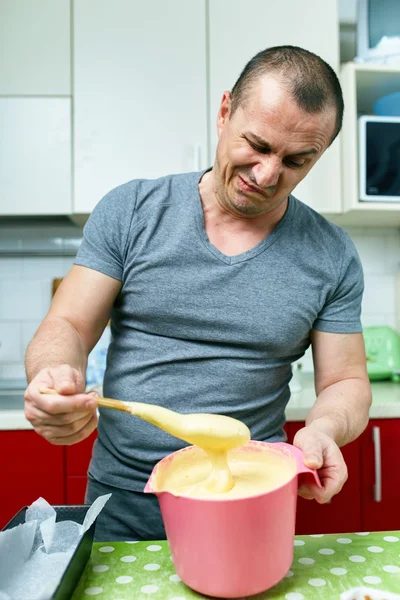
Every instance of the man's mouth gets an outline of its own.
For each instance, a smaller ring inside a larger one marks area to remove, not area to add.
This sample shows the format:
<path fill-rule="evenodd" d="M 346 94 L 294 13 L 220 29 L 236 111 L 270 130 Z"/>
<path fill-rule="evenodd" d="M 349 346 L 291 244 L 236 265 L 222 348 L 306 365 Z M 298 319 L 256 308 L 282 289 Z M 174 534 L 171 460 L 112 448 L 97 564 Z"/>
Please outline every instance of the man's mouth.
<path fill-rule="evenodd" d="M 238 176 L 239 182 L 239 186 L 242 191 L 245 191 L 257 193 L 263 195 L 265 195 L 263 190 L 257 187 L 252 185 L 245 180 L 239 175 Z"/>

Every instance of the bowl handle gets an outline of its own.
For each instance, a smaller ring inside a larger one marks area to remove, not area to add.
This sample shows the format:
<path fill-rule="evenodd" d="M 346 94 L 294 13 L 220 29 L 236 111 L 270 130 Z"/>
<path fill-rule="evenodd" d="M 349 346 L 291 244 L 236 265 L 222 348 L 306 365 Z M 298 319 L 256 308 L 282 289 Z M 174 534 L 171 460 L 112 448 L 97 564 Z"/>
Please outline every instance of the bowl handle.
<path fill-rule="evenodd" d="M 312 469 L 304 465 L 304 456 L 303 451 L 299 448 L 293 445 L 283 442 L 274 443 L 274 446 L 283 449 L 286 453 L 290 453 L 293 458 L 295 459 L 297 467 L 297 475 L 304 474 L 309 475 L 313 477 L 317 486 L 322 489 L 322 485 L 319 478 L 318 473 L 316 469 Z"/>

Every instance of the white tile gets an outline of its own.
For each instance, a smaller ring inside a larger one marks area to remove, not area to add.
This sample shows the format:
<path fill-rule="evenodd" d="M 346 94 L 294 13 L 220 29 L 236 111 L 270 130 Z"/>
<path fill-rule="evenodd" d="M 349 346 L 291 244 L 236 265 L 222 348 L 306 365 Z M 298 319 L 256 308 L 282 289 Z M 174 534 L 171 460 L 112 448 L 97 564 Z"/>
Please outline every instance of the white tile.
<path fill-rule="evenodd" d="M 385 325 L 389 325 L 389 317 L 385 315 L 379 314 L 370 313 L 362 314 L 361 320 L 363 328 L 370 327 L 380 326 Z"/>
<path fill-rule="evenodd" d="M 384 237 L 380 236 L 363 235 L 353 238 L 363 266 L 364 273 L 367 275 L 380 275 L 387 272 L 386 257 L 386 246 Z"/>
<path fill-rule="evenodd" d="M 21 342 L 21 325 L 19 321 L 9 322 L 0 321 L 0 361 L 16 362 L 21 361 L 22 357 Z"/>
<path fill-rule="evenodd" d="M 0 280 L 15 279 L 19 279 L 22 277 L 23 267 L 23 258 L 13 257 L 0 257 Z"/>
<path fill-rule="evenodd" d="M 0 363 L 0 379 L 20 379 L 24 380 L 26 377 L 25 370 L 23 361 L 20 363 Z"/>
<path fill-rule="evenodd" d="M 387 272 L 391 274 L 395 274 L 400 272 L 400 233 L 396 231 L 394 235 L 388 235 L 385 241 L 386 249 L 386 258 Z"/>
<path fill-rule="evenodd" d="M 32 339 L 41 322 L 39 319 L 34 321 L 21 321 L 22 334 L 21 339 L 22 337 L 22 351 L 24 355 L 28 345 Z"/>
<path fill-rule="evenodd" d="M 48 280 L 49 281 L 43 281 L 40 283 L 41 293 L 41 321 L 45 317 L 50 307 L 52 299 L 52 281 Z"/>
<path fill-rule="evenodd" d="M 64 275 L 64 267 L 63 258 L 59 257 L 24 257 L 23 262 L 23 276 L 25 280 L 48 280 L 54 278 L 60 277 Z"/>
<path fill-rule="evenodd" d="M 75 257 L 69 256 L 71 257 L 63 257 L 63 276 L 67 275 L 67 274 L 70 270 L 72 267 L 74 263 Z"/>
<path fill-rule="evenodd" d="M 362 314 L 368 314 L 368 313 L 385 315 L 395 313 L 395 277 L 388 275 L 365 275 L 365 289 L 362 307 Z"/>
<path fill-rule="evenodd" d="M 40 281 L 28 281 L 16 280 L 14 281 L 0 281 L 0 319 L 5 320 L 28 320 L 43 319 L 45 315 L 43 310 L 42 285 Z"/>

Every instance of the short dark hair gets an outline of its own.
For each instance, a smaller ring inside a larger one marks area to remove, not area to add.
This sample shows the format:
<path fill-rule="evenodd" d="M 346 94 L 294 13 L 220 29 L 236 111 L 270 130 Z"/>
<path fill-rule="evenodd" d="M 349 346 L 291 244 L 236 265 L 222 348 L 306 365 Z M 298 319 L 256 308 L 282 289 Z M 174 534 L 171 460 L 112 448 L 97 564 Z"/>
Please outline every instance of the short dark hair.
<path fill-rule="evenodd" d="M 306 112 L 311 113 L 317 113 L 328 107 L 336 108 L 336 119 L 335 130 L 330 143 L 334 140 L 340 131 L 342 126 L 344 107 L 343 97 L 340 83 L 336 74 L 330 65 L 317 55 L 300 47 L 288 45 L 267 48 L 257 54 L 247 63 L 231 91 L 231 114 L 232 116 L 239 106 L 245 103 L 249 96 L 253 85 L 261 76 L 270 73 L 275 73 L 291 93 L 298 106 Z"/>

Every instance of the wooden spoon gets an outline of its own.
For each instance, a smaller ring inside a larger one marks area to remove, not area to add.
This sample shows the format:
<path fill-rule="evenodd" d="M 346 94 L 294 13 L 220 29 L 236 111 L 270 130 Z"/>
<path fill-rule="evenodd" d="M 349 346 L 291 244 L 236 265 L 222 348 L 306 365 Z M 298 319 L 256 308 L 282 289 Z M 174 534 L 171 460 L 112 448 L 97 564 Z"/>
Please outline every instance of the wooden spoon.
<path fill-rule="evenodd" d="M 224 415 L 193 413 L 195 414 L 182 414 L 156 405 L 136 402 L 130 402 L 100 397 L 95 397 L 98 406 L 124 411 L 141 418 L 177 437 L 189 443 L 211 451 L 226 451 L 239 446 L 245 445 L 250 439 L 250 432 L 247 426 L 239 420 Z M 56 390 L 48 388 L 40 388 L 39 392 L 45 394 L 59 394 Z"/>

